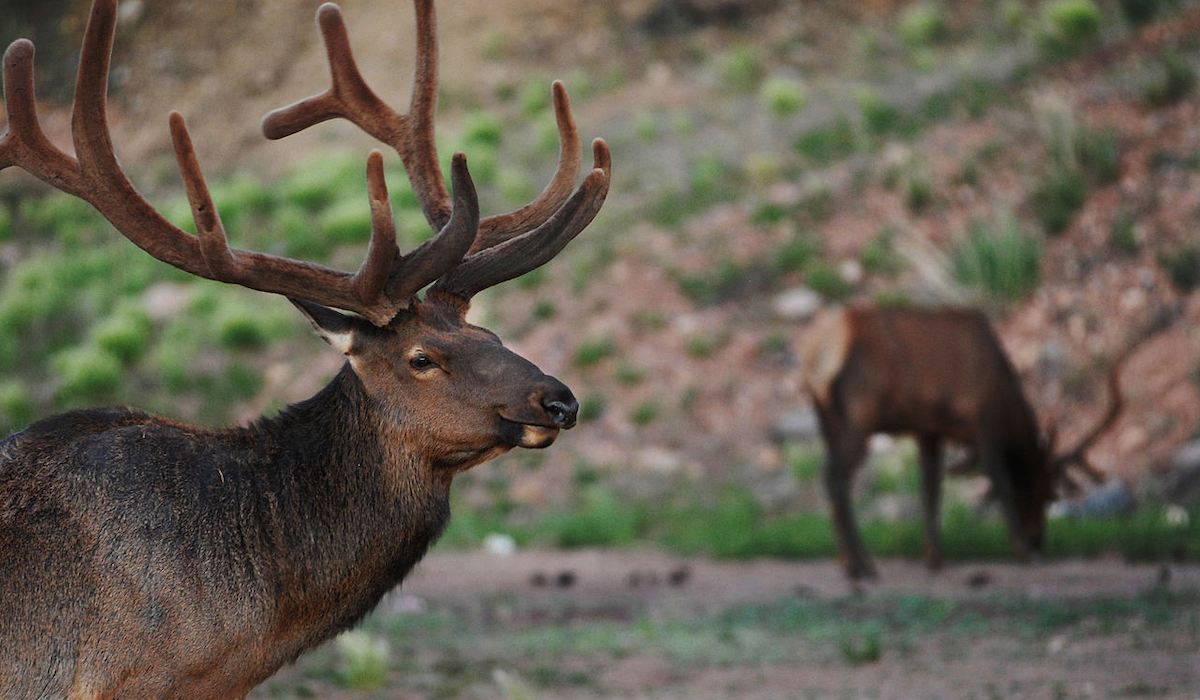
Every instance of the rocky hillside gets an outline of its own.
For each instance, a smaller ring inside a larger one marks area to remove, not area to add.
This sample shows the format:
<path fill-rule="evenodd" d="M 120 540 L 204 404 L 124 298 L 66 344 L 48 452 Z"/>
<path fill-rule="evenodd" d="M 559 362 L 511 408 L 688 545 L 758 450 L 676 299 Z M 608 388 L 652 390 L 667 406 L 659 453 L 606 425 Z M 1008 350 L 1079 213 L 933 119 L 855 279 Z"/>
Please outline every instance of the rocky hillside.
<path fill-rule="evenodd" d="M 577 484 L 603 479 L 623 493 L 649 499 L 684 487 L 714 493 L 728 483 L 744 484 L 769 508 L 792 508 L 806 498 L 796 475 L 797 448 L 778 438 L 806 422 L 796 359 L 817 307 L 840 303 L 962 303 L 988 309 L 1042 419 L 1069 444 L 1105 410 L 1103 378 L 1114 358 L 1138 341 L 1120 376 L 1129 407 L 1091 455 L 1099 469 L 1129 482 L 1163 467 L 1200 426 L 1200 294 L 1200 118 L 1200 7 L 1184 2 L 1057 0 L 1001 3 L 793 2 L 505 0 L 489 3 L 441 3 L 443 156 L 460 147 L 496 173 L 483 184 L 485 215 L 517 204 L 547 178 L 555 163 L 547 83 L 565 78 L 582 134 L 607 138 L 614 154 L 614 188 L 599 220 L 554 263 L 481 298 L 476 314 L 517 349 L 576 388 L 583 401 L 584 423 L 548 452 L 511 455 L 465 480 L 465 500 L 541 507 L 569 503 Z M 275 144 L 256 133 L 262 113 L 326 88 L 328 78 L 311 11 L 284 0 L 218 0 L 206 3 L 125 1 L 113 78 L 114 139 L 119 155 L 157 202 L 179 199 L 164 114 L 183 111 L 209 176 L 274 184 L 301 176 L 320 183 L 326 159 L 361 158 L 373 144 L 346 124 L 330 124 Z M 196 360 L 227 372 L 231 352 L 243 381 L 195 381 L 173 394 L 161 362 L 131 361 L 112 396 L 196 420 L 234 421 L 309 394 L 338 364 L 297 318 L 252 344 L 205 346 Z M 412 9 L 397 0 L 352 0 L 343 4 L 363 73 L 385 98 L 402 107 L 411 69 Z M 0 276 L 11 280 L 25 260 L 62 245 L 32 229 L 30 211 L 43 192 L 26 177 L 4 172 L 0 184 L 9 207 Z M 171 323 L 206 294 L 163 270 L 162 283 L 131 285 L 130 302 L 147 310 L 147 344 L 188 334 Z M 72 403 L 59 390 L 68 380 L 22 356 L 26 400 L 13 403 L 32 415 Z M 65 144 L 69 116 L 54 87 L 43 109 L 52 133 Z M 352 265 L 362 246 L 350 237 L 321 261 Z M 94 336 L 94 322 L 82 320 L 63 331 L 66 346 Z M 51 87 L 69 83 L 60 61 L 38 74 Z M 80 25 L 78 8 L 53 30 L 70 37 Z M 261 305 L 252 293 L 233 290 L 243 308 Z M 480 161 L 471 144 L 494 146 Z M 271 223 L 262 237 L 287 228 Z"/>

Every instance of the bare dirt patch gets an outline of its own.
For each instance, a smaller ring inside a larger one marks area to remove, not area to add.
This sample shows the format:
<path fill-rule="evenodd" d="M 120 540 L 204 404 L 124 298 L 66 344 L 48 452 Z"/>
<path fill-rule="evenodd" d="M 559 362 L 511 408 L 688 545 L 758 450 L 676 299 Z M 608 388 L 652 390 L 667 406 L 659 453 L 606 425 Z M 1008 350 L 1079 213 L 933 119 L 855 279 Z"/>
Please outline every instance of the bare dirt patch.
<path fill-rule="evenodd" d="M 558 698 L 562 699 L 709 698 L 1057 698 L 1158 697 L 1190 700 L 1200 693 L 1200 566 L 1129 565 L 1111 560 L 1061 562 L 1030 567 L 996 561 L 956 565 L 934 576 L 914 562 L 883 561 L 879 581 L 857 590 L 848 585 L 835 562 L 729 562 L 680 558 L 651 551 L 524 551 L 508 558 L 480 553 L 437 553 L 426 559 L 365 625 L 366 632 L 390 640 L 393 658 L 387 684 L 368 693 L 352 691 L 337 681 L 347 659 L 330 646 L 307 656 L 258 691 L 261 697 L 313 692 L 322 697 Z"/>

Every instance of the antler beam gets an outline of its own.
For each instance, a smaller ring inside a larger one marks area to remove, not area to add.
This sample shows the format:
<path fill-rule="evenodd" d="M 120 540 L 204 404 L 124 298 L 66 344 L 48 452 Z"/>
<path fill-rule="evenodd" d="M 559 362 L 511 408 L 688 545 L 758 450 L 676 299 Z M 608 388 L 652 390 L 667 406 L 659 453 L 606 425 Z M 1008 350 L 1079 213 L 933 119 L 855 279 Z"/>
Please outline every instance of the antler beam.
<path fill-rule="evenodd" d="M 368 158 L 367 173 L 372 230 L 368 252 L 359 270 L 352 274 L 308 262 L 232 248 L 205 183 L 182 115 L 171 113 L 169 127 L 198 232 L 195 237 L 166 221 L 136 190 L 115 158 L 107 122 L 106 91 L 116 15 L 116 0 L 95 0 L 84 38 L 72 117 L 75 158 L 56 148 L 44 134 L 36 114 L 33 72 L 34 47 L 27 39 L 14 42 L 4 54 L 4 91 L 9 129 L 0 139 L 0 170 L 15 164 L 56 188 L 89 202 L 128 239 L 156 258 L 194 275 L 352 311 L 383 326 L 422 288 L 446 276 L 439 288 L 468 298 L 481 289 L 532 269 L 552 257 L 595 217 L 607 193 L 612 161 L 603 140 L 594 142 L 595 169 L 571 195 L 580 165 L 579 140 L 564 86 L 556 80 L 552 89 L 561 147 L 557 171 L 541 195 L 522 209 L 480 220 L 477 196 L 462 153 L 453 156 L 451 170 L 452 197 L 438 165 L 433 124 L 437 86 L 437 48 L 432 0 L 415 0 L 417 23 L 417 59 L 410 111 L 401 115 L 380 100 L 364 82 L 353 59 L 344 22 L 337 6 L 326 2 L 317 13 L 331 68 L 330 90 L 269 114 L 263 120 L 264 135 L 275 140 L 331 118 L 344 117 L 398 152 L 425 215 L 438 234 L 405 256 L 399 253 L 379 151 Z"/>
<path fill-rule="evenodd" d="M 266 138 L 279 139 L 333 118 L 345 118 L 395 150 L 402 159 L 414 191 L 430 226 L 441 228 L 448 216 L 447 194 L 442 179 L 435 147 L 433 117 L 436 105 L 437 65 L 436 19 L 432 0 L 414 0 L 416 19 L 416 68 L 409 111 L 403 115 L 384 103 L 364 81 L 354 59 L 346 27 L 339 8 L 330 2 L 320 6 L 316 18 L 325 43 L 332 84 L 326 91 L 267 114 L 261 127 Z M 551 90 L 560 142 L 560 153 L 555 173 L 543 192 L 527 205 L 515 211 L 482 219 L 471 253 L 491 248 L 542 226 L 569 199 L 581 165 L 580 142 L 564 84 L 555 80 Z M 604 170 L 606 180 L 612 167 L 607 156 L 597 156 L 594 168 Z"/>

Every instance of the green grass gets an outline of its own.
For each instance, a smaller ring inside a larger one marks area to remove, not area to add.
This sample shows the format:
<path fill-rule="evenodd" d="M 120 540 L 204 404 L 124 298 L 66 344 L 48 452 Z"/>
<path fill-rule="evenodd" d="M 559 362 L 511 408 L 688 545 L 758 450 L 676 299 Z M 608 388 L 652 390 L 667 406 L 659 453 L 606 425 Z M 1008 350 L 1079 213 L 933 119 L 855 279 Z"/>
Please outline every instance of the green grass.
<path fill-rule="evenodd" d="M 602 482 L 584 488 L 574 506 L 542 513 L 530 522 L 527 515 L 486 511 L 476 507 L 460 521 L 458 508 L 446 536 L 451 546 L 475 546 L 484 533 L 498 531 L 510 533 L 519 544 L 564 547 L 619 546 L 652 543 L 686 556 L 705 555 L 723 559 L 781 558 L 790 559 L 823 559 L 837 557 L 835 538 L 827 515 L 809 512 L 769 513 L 742 487 L 728 487 L 714 498 L 690 498 L 684 494 L 665 501 L 643 502 L 624 498 Z M 1147 509 L 1133 515 L 1100 519 L 1058 519 L 1049 521 L 1045 557 L 1053 559 L 1118 555 L 1132 561 L 1200 560 L 1200 520 L 1194 512 L 1187 526 L 1172 525 L 1159 510 Z M 948 505 L 943 513 L 942 538 L 945 555 L 951 561 L 1006 560 L 1013 555 L 1007 527 L 995 516 L 986 516 L 961 505 Z M 920 522 L 871 520 L 859 523 L 866 547 L 876 557 L 923 558 L 923 530 Z M 816 482 L 820 464 L 806 457 L 792 466 L 810 482 Z"/>
<path fill-rule="evenodd" d="M 1103 22 L 1103 17 L 1100 10 L 1092 0 L 1051 0 L 1041 5 L 1039 12 L 1039 29 L 1038 36 L 1039 46 L 1046 55 L 1052 58 L 1067 58 L 1075 56 L 1091 45 L 1099 38 Z"/>
<path fill-rule="evenodd" d="M 726 86 L 735 91 L 742 92 L 749 92 L 753 90 L 764 73 L 762 61 L 749 46 L 739 46 L 719 58 L 719 72 Z"/>
<path fill-rule="evenodd" d="M 597 365 L 603 360 L 613 355 L 615 351 L 615 347 L 611 338 L 604 337 L 585 342 L 577 348 L 573 358 L 573 364 L 579 368 L 587 368 Z"/>
<path fill-rule="evenodd" d="M 765 80 L 760 89 L 760 98 L 769 113 L 777 119 L 783 119 L 794 115 L 802 109 L 807 100 L 807 93 L 804 87 L 800 82 L 793 79 L 779 77 Z"/>
<path fill-rule="evenodd" d="M 902 11 L 897 24 L 897 28 L 903 41 L 911 48 L 917 48 L 945 40 L 949 35 L 949 23 L 944 9 L 939 5 L 932 3 L 917 3 L 907 7 Z"/>
<path fill-rule="evenodd" d="M 1016 301 L 1030 294 L 1039 284 L 1041 247 L 1038 239 L 1023 231 L 1016 217 L 1004 216 L 998 222 L 972 221 L 965 238 L 952 253 L 955 276 L 964 284 L 982 289 L 1003 301 Z"/>
<path fill-rule="evenodd" d="M 1159 257 L 1159 264 L 1167 273 L 1173 285 L 1182 292 L 1187 293 L 1200 286 L 1200 246 L 1189 244 L 1174 251 L 1161 253 Z"/>
<path fill-rule="evenodd" d="M 858 138 L 854 125 L 848 118 L 840 117 L 828 125 L 802 133 L 793 144 L 793 150 L 799 155 L 818 166 L 825 166 L 850 156 L 858 149 Z"/>
<path fill-rule="evenodd" d="M 1076 212 L 1085 204 L 1087 197 L 1087 186 L 1083 175 L 1077 171 L 1057 170 L 1048 174 L 1036 187 L 1031 194 L 1031 207 L 1040 220 L 1046 233 L 1053 235 L 1061 234 L 1068 228 Z"/>
<path fill-rule="evenodd" d="M 1173 50 L 1167 50 L 1159 54 L 1154 65 L 1142 86 L 1143 99 L 1152 107 L 1163 107 L 1179 102 L 1193 91 L 1197 78 L 1195 69 L 1186 57 Z"/>

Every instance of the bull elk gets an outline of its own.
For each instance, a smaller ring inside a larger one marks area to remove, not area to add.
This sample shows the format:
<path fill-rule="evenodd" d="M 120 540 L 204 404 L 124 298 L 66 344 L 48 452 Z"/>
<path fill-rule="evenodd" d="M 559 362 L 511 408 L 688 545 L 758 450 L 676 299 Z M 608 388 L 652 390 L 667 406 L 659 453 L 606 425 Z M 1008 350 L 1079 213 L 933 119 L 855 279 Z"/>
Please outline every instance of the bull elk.
<path fill-rule="evenodd" d="M 805 384 L 814 401 L 827 453 L 824 477 L 843 566 L 851 580 L 877 575 L 858 533 L 850 503 L 852 480 L 866 454 L 868 438 L 876 432 L 914 435 L 919 451 L 927 565 L 936 571 L 942 564 L 939 524 L 943 444 L 947 439 L 962 444 L 987 476 L 1008 526 L 1017 556 L 1027 560 L 1042 549 L 1047 507 L 1069 466 L 1078 464 L 1095 476 L 1085 457 L 1086 450 L 1114 423 L 1123 406 L 1117 378 L 1122 361 L 1115 362 L 1109 376 L 1111 402 L 1101 421 L 1072 449 L 1056 454 L 1053 429 L 1043 435 L 1016 373 L 983 313 L 965 309 L 897 309 L 862 307 L 836 310 L 821 317 L 813 327 L 803 360 Z"/>
<path fill-rule="evenodd" d="M 449 517 L 448 492 L 454 475 L 516 447 L 545 448 L 576 422 L 577 402 L 568 387 L 503 346 L 496 335 L 464 320 L 472 295 L 544 264 L 590 223 L 604 202 L 610 179 L 610 155 L 602 139 L 593 142 L 594 168 L 575 188 L 581 157 L 579 140 L 564 87 L 555 81 L 552 92 L 561 144 L 558 167 L 545 191 L 523 209 L 482 219 L 463 153 L 452 157 L 450 195 L 435 151 L 436 45 L 433 0 L 415 0 L 417 65 L 410 110 L 402 115 L 377 98 L 359 75 L 338 6 L 326 3 L 316 12 L 332 73 L 332 88 L 265 116 L 261 128 L 273 140 L 336 117 L 347 119 L 398 152 L 435 236 L 407 254 L 399 254 L 379 150 L 365 162 L 373 229 L 364 263 L 352 274 L 306 262 L 231 248 L 204 182 L 183 119 L 172 112 L 169 128 L 198 232 L 196 237 L 171 225 L 133 188 L 114 155 L 106 120 L 107 76 L 116 18 L 116 0 L 95 0 L 83 43 L 72 118 L 73 158 L 50 143 L 35 114 L 32 43 L 14 41 L 3 56 L 7 130 L 0 139 L 0 169 L 14 165 L 97 208 L 124 237 L 158 259 L 196 276 L 286 296 L 347 361 L 331 383 L 311 398 L 243 427 L 214 431 L 127 409 L 84 409 L 44 419 L 0 442 L 0 699 L 238 698 L 303 652 L 356 623 L 405 576 L 441 533 Z"/>

